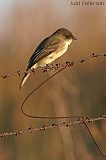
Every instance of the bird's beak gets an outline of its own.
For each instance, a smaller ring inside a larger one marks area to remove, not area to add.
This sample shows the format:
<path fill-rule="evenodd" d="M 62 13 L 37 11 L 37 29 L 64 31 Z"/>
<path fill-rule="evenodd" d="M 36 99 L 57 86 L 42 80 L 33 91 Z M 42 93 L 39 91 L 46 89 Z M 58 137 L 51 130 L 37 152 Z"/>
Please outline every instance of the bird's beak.
<path fill-rule="evenodd" d="M 75 37 L 73 37 L 73 40 L 77 40 L 77 38 Z"/>

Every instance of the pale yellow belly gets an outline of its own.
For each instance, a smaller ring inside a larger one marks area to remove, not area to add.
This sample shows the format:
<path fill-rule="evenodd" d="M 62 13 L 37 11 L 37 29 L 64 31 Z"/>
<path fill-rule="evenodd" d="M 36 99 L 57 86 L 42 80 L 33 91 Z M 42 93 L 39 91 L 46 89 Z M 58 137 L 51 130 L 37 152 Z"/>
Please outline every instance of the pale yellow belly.
<path fill-rule="evenodd" d="M 67 50 L 67 48 L 63 49 L 65 50 L 61 50 L 56 52 L 51 53 L 51 54 L 44 58 L 40 61 L 39 60 L 38 65 L 39 65 L 42 64 L 40 65 L 45 64 L 49 64 L 56 60 L 58 58 L 62 56 Z"/>
<path fill-rule="evenodd" d="M 36 64 L 39 66 L 46 66 L 44 65 L 49 64 L 56 60 L 56 59 L 60 57 L 65 53 L 67 49 L 65 48 L 64 50 L 56 52 L 54 52 L 49 55 L 41 60 Z"/>
<path fill-rule="evenodd" d="M 32 68 L 35 68 L 39 66 L 43 67 L 47 65 L 45 64 L 49 64 L 56 60 L 56 59 L 60 57 L 67 51 L 68 47 L 68 45 L 71 44 L 72 41 L 70 41 L 70 43 L 69 42 L 67 43 L 65 43 L 65 46 L 64 44 L 62 48 L 57 50 L 57 51 L 52 53 L 46 57 L 42 59 L 33 66 Z"/>

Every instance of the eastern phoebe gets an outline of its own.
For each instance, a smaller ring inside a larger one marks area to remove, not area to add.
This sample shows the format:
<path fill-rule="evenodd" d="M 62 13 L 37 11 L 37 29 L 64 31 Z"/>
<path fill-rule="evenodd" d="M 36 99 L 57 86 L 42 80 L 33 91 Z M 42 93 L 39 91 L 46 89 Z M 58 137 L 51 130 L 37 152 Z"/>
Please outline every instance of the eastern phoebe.
<path fill-rule="evenodd" d="M 72 42 L 72 40 L 76 40 L 76 36 L 75 38 L 72 33 L 68 30 L 64 28 L 60 28 L 51 35 L 43 40 L 38 46 L 30 58 L 28 62 L 28 65 L 26 71 L 34 69 L 40 66 L 40 67 L 44 67 L 48 64 L 49 64 L 61 56 L 67 51 L 68 47 Z M 25 73 L 25 74 L 20 84 L 20 89 L 21 89 L 26 81 L 30 74 L 31 73 Z"/>

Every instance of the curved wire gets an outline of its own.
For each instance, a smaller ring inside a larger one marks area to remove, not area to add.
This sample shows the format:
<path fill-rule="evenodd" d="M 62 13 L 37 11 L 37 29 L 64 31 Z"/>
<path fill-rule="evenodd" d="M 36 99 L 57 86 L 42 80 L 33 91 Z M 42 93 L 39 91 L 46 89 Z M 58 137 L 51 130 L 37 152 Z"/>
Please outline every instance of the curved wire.
<path fill-rule="evenodd" d="M 87 124 L 83 121 L 84 124 L 88 131 L 88 132 L 90 135 L 95 145 L 100 153 L 102 157 L 106 157 L 106 155 L 103 153 L 98 145 L 95 140 Z"/>
<path fill-rule="evenodd" d="M 36 91 L 49 80 L 55 76 L 60 72 L 66 68 L 68 66 L 65 66 L 51 76 L 49 77 L 44 81 L 40 84 L 32 91 L 30 93 L 24 100 L 21 106 L 21 110 L 24 115 L 31 118 L 41 119 L 39 118 L 48 119 L 53 119 L 66 118 L 72 118 L 70 117 L 66 117 L 68 116 L 64 117 L 60 116 L 62 117 L 52 117 L 46 116 L 48 117 L 42 116 L 36 116 L 30 115 L 24 112 L 23 108 L 25 103 L 32 94 Z M 76 118 L 77 118 L 77 117 L 76 116 Z"/>
<path fill-rule="evenodd" d="M 68 65 L 65 66 L 51 76 L 49 77 L 44 81 L 40 84 L 31 92 L 30 93 L 24 100 L 21 106 L 21 110 L 24 115 L 30 118 L 41 119 L 62 119 L 65 118 L 63 119 L 68 118 L 80 118 L 82 117 L 80 116 L 36 116 L 30 115 L 24 112 L 23 108 L 25 103 L 32 94 L 36 91 L 49 80 L 55 76 L 60 72 L 66 68 L 67 66 Z M 82 120 L 83 123 L 87 129 L 94 143 L 102 157 L 106 157 L 106 155 L 102 152 L 100 148 L 96 142 L 89 128 L 85 122 L 83 121 L 85 120 Z M 83 119 L 83 116 L 82 118 Z"/>

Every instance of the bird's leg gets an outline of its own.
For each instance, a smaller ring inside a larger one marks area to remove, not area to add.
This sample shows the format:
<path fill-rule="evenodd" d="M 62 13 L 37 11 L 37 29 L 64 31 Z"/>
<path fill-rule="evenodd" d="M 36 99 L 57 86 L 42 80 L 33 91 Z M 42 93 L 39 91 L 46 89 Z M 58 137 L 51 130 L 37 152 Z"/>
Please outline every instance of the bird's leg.
<path fill-rule="evenodd" d="M 35 73 L 35 69 L 33 68 L 32 68 L 29 70 L 33 73 Z"/>
<path fill-rule="evenodd" d="M 60 63 L 56 64 L 55 63 L 54 70 L 55 71 L 60 67 Z"/>
<path fill-rule="evenodd" d="M 60 63 L 56 64 L 51 64 L 51 70 L 54 70 L 54 72 L 60 67 Z"/>
<path fill-rule="evenodd" d="M 45 70 L 46 68 L 50 73 L 51 69 L 51 68 L 49 64 L 46 64 Z"/>

